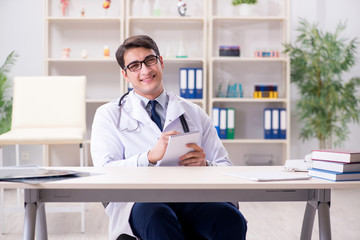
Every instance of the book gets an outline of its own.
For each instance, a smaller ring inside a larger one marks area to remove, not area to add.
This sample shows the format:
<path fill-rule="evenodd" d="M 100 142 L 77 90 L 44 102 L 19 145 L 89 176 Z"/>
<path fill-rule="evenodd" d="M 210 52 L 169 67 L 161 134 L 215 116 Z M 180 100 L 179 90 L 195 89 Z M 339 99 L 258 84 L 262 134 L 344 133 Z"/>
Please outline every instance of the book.
<path fill-rule="evenodd" d="M 337 162 L 323 161 L 313 160 L 312 163 L 313 168 L 320 169 L 337 172 L 360 172 L 360 163 L 345 163 Z"/>
<path fill-rule="evenodd" d="M 309 169 L 308 173 L 310 176 L 328 180 L 337 181 L 343 181 L 360 180 L 360 172 L 349 172 L 343 173 L 331 171 L 323 170 L 324 169 L 319 169 L 311 168 L 313 169 Z"/>
<path fill-rule="evenodd" d="M 199 145 L 200 145 L 199 139 L 200 133 L 199 131 L 194 131 L 176 135 L 173 135 L 169 137 L 168 145 L 165 152 L 160 164 L 162 166 L 178 166 L 179 160 L 180 157 L 191 151 L 194 149 L 186 147 L 186 144 L 191 143 L 195 143 Z"/>
<path fill-rule="evenodd" d="M 360 151 L 345 149 L 325 149 L 323 150 L 313 150 L 312 153 L 312 159 L 314 160 L 327 161 L 342 162 L 347 163 L 360 162 Z"/>

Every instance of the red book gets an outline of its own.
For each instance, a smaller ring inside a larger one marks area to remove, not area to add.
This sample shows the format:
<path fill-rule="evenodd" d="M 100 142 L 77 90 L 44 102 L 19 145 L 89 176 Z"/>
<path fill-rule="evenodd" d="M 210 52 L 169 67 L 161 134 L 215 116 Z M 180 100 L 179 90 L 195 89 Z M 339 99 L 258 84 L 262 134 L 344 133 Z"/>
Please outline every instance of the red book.
<path fill-rule="evenodd" d="M 360 162 L 360 152 L 359 150 L 339 149 L 324 149 L 320 150 L 313 150 L 312 153 L 312 159 L 315 160 L 326 161 L 330 161 L 348 163 Z"/>

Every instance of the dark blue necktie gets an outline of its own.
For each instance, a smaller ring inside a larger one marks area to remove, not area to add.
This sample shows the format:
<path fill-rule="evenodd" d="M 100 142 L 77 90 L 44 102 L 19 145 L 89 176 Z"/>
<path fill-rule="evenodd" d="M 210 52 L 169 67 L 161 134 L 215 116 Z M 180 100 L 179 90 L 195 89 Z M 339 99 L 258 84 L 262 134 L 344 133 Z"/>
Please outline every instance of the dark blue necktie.
<path fill-rule="evenodd" d="M 159 103 L 155 100 L 150 100 L 149 102 L 151 106 L 151 119 L 154 121 L 161 131 L 163 130 L 162 128 L 161 119 L 158 113 L 157 113 L 155 108 L 157 103 Z"/>

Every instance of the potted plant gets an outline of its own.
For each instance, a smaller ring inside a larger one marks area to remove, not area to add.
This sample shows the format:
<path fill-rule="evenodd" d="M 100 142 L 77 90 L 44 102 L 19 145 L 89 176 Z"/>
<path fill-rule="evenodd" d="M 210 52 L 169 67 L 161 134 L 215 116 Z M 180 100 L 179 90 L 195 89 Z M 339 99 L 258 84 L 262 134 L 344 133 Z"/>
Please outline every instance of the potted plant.
<path fill-rule="evenodd" d="M 234 6 L 241 4 L 256 4 L 257 2 L 257 0 L 233 0 L 232 3 Z"/>
<path fill-rule="evenodd" d="M 5 61 L 4 63 L 0 68 L 0 134 L 2 134 L 10 130 L 11 126 L 12 101 L 12 97 L 9 94 L 10 83 L 7 75 L 10 71 L 11 66 L 14 65 L 17 56 L 13 50 L 8 56 Z"/>
<path fill-rule="evenodd" d="M 251 15 L 252 11 L 252 6 L 254 6 L 257 2 L 257 0 L 233 0 L 232 3 L 233 6 L 238 6 L 240 16 L 246 16 Z"/>
<path fill-rule="evenodd" d="M 360 78 L 353 78 L 348 81 L 342 79 L 343 73 L 348 71 L 355 63 L 355 56 L 357 43 L 356 38 L 349 41 L 341 37 L 341 32 L 345 29 L 345 25 L 341 23 L 338 24 L 334 33 L 320 31 L 316 24 L 311 24 L 304 19 L 300 19 L 299 34 L 296 41 L 296 45 L 289 44 L 285 44 L 285 52 L 289 54 L 291 61 L 291 81 L 297 85 L 300 95 L 300 97 L 296 104 L 298 116 L 303 124 L 300 135 L 300 139 L 307 140 L 316 137 L 319 142 L 319 148 L 323 149 L 341 146 L 349 132 L 347 124 L 351 122 L 359 123 L 360 103 L 360 99 L 356 95 L 356 87 L 360 85 Z"/>

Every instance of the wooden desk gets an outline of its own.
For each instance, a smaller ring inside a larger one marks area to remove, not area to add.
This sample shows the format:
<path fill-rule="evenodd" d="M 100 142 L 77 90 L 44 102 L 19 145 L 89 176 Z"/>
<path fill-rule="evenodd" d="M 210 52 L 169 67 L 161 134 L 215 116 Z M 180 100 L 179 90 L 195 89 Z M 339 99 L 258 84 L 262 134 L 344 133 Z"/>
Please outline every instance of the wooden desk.
<path fill-rule="evenodd" d="M 360 182 L 355 181 L 349 182 L 333 182 L 314 178 L 309 180 L 293 181 L 257 182 L 225 175 L 224 172 L 258 171 L 279 171 L 281 167 L 245 167 L 236 166 L 232 167 L 178 167 L 98 168 L 66 168 L 70 170 L 83 171 L 95 173 L 91 176 L 50 182 L 34 185 L 20 183 L 0 182 L 0 188 L 21 188 L 25 189 L 24 199 L 25 203 L 24 239 L 34 239 L 36 222 L 36 231 L 39 239 L 47 239 L 46 219 L 44 206 L 44 202 L 107 202 L 111 201 L 128 202 L 196 202 L 225 201 L 306 201 L 307 205 L 304 216 L 301 235 L 301 239 L 311 239 L 312 232 L 316 210 L 318 211 L 320 239 L 331 240 L 331 232 L 329 208 L 332 188 L 360 188 Z"/>

